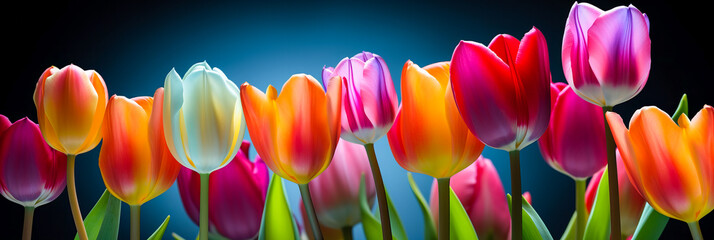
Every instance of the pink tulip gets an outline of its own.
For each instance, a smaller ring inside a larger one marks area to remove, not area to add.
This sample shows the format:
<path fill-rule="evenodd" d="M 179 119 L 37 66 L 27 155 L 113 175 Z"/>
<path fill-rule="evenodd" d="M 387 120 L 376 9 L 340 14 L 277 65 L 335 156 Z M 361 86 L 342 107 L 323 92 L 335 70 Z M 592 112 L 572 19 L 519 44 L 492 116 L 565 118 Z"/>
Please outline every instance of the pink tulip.
<path fill-rule="evenodd" d="M 395 120 L 398 104 L 397 96 L 389 70 L 385 62 L 379 55 L 368 52 L 362 52 L 351 58 L 343 58 L 335 68 L 323 68 L 322 77 L 324 85 L 328 85 L 330 79 L 335 76 L 345 77 L 342 105 L 341 137 L 345 140 L 363 145 L 373 143 L 387 133 Z"/>
<path fill-rule="evenodd" d="M 642 212 L 645 206 L 645 200 L 635 188 L 629 180 L 624 164 L 619 151 L 616 151 L 618 170 L 619 201 L 620 205 L 621 233 L 624 236 L 630 236 L 634 234 Z M 590 212 L 592 207 L 600 180 L 606 167 L 603 167 L 600 171 L 595 174 L 587 187 L 585 201 L 587 211 Z"/>
<path fill-rule="evenodd" d="M 450 186 L 458 197 L 470 219 L 480 239 L 509 239 L 510 227 L 511 220 L 505 192 L 498 173 L 491 160 L 480 156 L 478 160 L 460 172 L 451 177 Z M 437 182 L 436 184 L 436 178 L 432 186 L 430 201 L 431 211 L 436 223 L 439 215 Z"/>
<path fill-rule="evenodd" d="M 255 163 L 249 160 L 249 152 L 250 142 L 244 140 L 238 153 L 232 161 L 222 168 L 210 173 L 209 185 L 209 231 L 231 239 L 251 239 L 257 236 L 260 227 L 268 186 L 268 169 L 260 157 L 256 157 Z M 199 219 L 200 177 L 198 173 L 182 166 L 178 179 L 179 191 L 185 210 L 194 222 L 198 225 Z"/>
<path fill-rule="evenodd" d="M 53 201 L 62 193 L 66 185 L 66 155 L 50 147 L 42 136 L 39 126 L 26 117 L 11 124 L 7 117 L 0 115 L 0 193 L 9 200 L 26 207 L 37 207 Z"/>
<path fill-rule="evenodd" d="M 650 55 L 651 49 L 651 43 L 649 35 L 649 21 L 647 16 L 631 5 L 627 7 L 621 6 L 605 11 L 587 3 L 576 3 L 572 7 L 566 23 L 562 47 L 562 62 L 565 76 L 569 84 L 579 96 L 592 103 L 602 107 L 613 106 L 626 101 L 637 95 L 643 88 L 648 78 L 651 61 Z"/>
<path fill-rule="evenodd" d="M 376 192 L 368 158 L 366 153 L 361 145 L 342 140 L 340 140 L 337 145 L 334 157 L 328 168 L 321 174 L 309 183 L 312 198 L 316 213 L 320 224 L 330 228 L 342 229 L 344 227 L 353 226 L 361 221 L 359 197 L 359 191 L 361 178 L 364 177 L 366 184 L 366 191 L 370 206 L 373 204 Z"/>
<path fill-rule="evenodd" d="M 552 109 L 549 126 L 538 142 L 542 154 L 547 163 L 556 170 L 561 172 L 575 179 L 586 179 L 607 165 L 604 117 L 601 107 L 590 103 L 580 98 L 566 83 L 553 83 L 551 87 L 551 101 Z"/>
<path fill-rule="evenodd" d="M 461 41 L 454 51 L 451 63 L 451 83 L 455 102 L 461 115 L 468 127 L 483 143 L 494 148 L 510 151 L 520 150 L 537 140 L 547 128 L 550 114 L 550 90 L 549 86 L 551 79 L 546 41 L 542 33 L 534 27 L 520 40 L 506 34 L 497 35 L 487 47 L 480 43 L 465 41 Z"/>

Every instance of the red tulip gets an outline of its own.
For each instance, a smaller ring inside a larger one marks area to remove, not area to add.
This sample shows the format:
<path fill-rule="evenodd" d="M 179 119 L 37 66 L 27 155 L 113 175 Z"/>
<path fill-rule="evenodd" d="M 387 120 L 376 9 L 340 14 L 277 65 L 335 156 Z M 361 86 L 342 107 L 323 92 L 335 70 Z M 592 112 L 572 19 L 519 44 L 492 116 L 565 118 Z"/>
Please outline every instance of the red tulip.
<path fill-rule="evenodd" d="M 582 99 L 566 83 L 551 84 L 551 101 L 552 109 L 549 126 L 538 142 L 542 154 L 547 163 L 555 169 L 575 179 L 586 179 L 607 165 L 607 154 L 606 149 L 604 117 L 601 108 Z"/>
<path fill-rule="evenodd" d="M 0 115 L 0 193 L 9 200 L 26 207 L 37 207 L 53 201 L 62 193 L 66 185 L 66 155 L 50 147 L 43 138 L 39 126 L 27 118 L 19 120 L 12 124 L 5 116 Z"/>
<path fill-rule="evenodd" d="M 470 130 L 485 144 L 492 147 L 509 151 L 519 150 L 536 141 L 547 128 L 550 114 L 550 85 L 551 78 L 546 41 L 542 33 L 535 27 L 525 35 L 521 41 L 507 34 L 501 34 L 495 37 L 487 47 L 477 42 L 461 41 L 454 51 L 451 63 L 451 82 L 455 101 L 460 113 Z"/>
<path fill-rule="evenodd" d="M 244 140 L 237 155 L 224 167 L 210 173 L 209 186 L 209 231 L 231 239 L 251 239 L 257 236 L 260 227 L 268 186 L 268 171 L 266 165 L 259 156 L 253 163 L 249 159 L 249 152 L 250 142 Z M 178 177 L 178 184 L 180 196 L 186 211 L 195 224 L 199 224 L 200 174 L 183 166 Z"/>

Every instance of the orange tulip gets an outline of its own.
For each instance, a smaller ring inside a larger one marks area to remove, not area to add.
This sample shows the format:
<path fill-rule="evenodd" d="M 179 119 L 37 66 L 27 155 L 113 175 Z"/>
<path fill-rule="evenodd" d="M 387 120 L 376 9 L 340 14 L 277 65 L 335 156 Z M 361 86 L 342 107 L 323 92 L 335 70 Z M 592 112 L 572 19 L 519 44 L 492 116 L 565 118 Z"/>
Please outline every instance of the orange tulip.
<path fill-rule="evenodd" d="M 119 199 L 130 205 L 140 205 L 152 199 L 166 191 L 173 183 L 177 177 L 181 166 L 172 156 L 165 142 L 162 122 L 163 88 L 159 88 L 155 93 L 154 98 L 148 97 L 138 97 L 130 99 L 122 96 L 112 96 L 108 103 L 102 132 L 104 138 L 99 157 L 99 167 L 105 184 L 110 192 Z"/>
<path fill-rule="evenodd" d="M 306 184 L 323 172 L 331 162 L 340 134 L 342 84 L 340 76 L 332 78 L 327 91 L 323 90 L 319 82 L 310 75 L 295 74 L 284 84 L 279 96 L 275 88 L 271 84 L 265 93 L 245 82 L 241 87 L 241 100 L 248 130 L 257 152 L 272 171 L 282 177 L 298 184 Z"/>
<path fill-rule="evenodd" d="M 635 112 L 630 122 L 630 130 L 626 128 L 621 117 L 616 113 L 608 112 L 606 116 L 629 177 L 633 185 L 641 194 L 646 201 L 657 211 L 668 217 L 677 219 L 689 223 L 696 222 L 714 209 L 714 150 L 714 108 L 706 104 L 701 111 L 690 120 L 685 114 L 680 115 L 677 124 L 663 111 L 655 107 L 645 107 Z"/>
<path fill-rule="evenodd" d="M 61 69 L 51 67 L 45 70 L 38 81 L 33 97 L 36 106 L 39 123 L 42 134 L 49 145 L 53 148 L 66 154 L 75 155 L 86 152 L 97 146 L 101 139 L 101 127 L 108 95 L 105 83 L 101 76 L 94 70 L 85 71 L 76 65 L 69 65 Z"/>
<path fill-rule="evenodd" d="M 397 162 L 406 170 L 425 174 L 437 178 L 448 178 L 469 166 L 479 157 L 485 145 L 470 132 L 466 124 L 459 114 L 449 82 L 449 62 L 434 63 L 423 68 L 409 61 L 404 65 L 402 73 L 402 103 L 394 124 L 387 136 L 393 153 Z"/>

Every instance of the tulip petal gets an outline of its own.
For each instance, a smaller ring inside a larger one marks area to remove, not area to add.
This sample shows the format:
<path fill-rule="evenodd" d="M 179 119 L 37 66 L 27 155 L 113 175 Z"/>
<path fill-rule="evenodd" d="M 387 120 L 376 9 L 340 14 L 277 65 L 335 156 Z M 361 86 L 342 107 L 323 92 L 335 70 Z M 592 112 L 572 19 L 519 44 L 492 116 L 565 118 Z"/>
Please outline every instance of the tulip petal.
<path fill-rule="evenodd" d="M 188 168 L 195 169 L 196 167 L 188 152 L 188 148 L 184 148 L 185 131 L 183 125 L 184 125 L 183 114 L 181 110 L 184 101 L 183 84 L 181 78 L 173 68 L 167 75 L 165 80 L 164 87 L 165 94 L 163 108 L 163 122 L 165 138 L 169 150 L 179 163 Z"/>
<path fill-rule="evenodd" d="M 590 66 L 588 48 L 587 42 L 588 38 L 588 30 L 596 19 L 604 12 L 598 8 L 588 3 L 576 3 L 572 7 L 566 23 L 561 55 L 564 74 L 569 84 L 574 87 L 576 93 L 588 101 L 601 106 L 605 106 L 604 97 L 600 85 Z"/>
<path fill-rule="evenodd" d="M 588 32 L 588 49 L 590 56 L 589 62 L 595 76 L 599 79 L 607 106 L 613 106 L 628 100 L 638 94 L 642 89 L 648 78 L 651 61 L 650 54 L 651 42 L 649 36 L 648 21 L 638 9 L 632 6 L 628 7 L 621 6 L 608 11 L 595 20 Z"/>
<path fill-rule="evenodd" d="M 47 119 L 44 108 L 44 96 L 46 79 L 53 74 L 60 70 L 52 65 L 44 71 L 40 77 L 36 85 L 35 91 L 33 97 L 35 105 L 37 109 L 38 122 L 40 126 L 41 131 L 47 143 L 53 148 L 62 152 L 67 152 L 67 151 L 60 141 L 56 133 L 49 120 Z"/>
<path fill-rule="evenodd" d="M 523 113 L 527 113 L 525 121 L 527 126 L 523 142 L 519 142 L 519 146 L 527 146 L 536 141 L 545 131 L 548 126 L 550 111 L 551 113 L 550 93 L 550 89 L 551 75 L 550 71 L 548 51 L 545 37 L 537 28 L 533 27 L 523 38 L 518 49 L 518 55 L 515 61 L 520 83 L 516 86 L 523 88 L 516 92 L 524 95 L 520 104 L 527 108 Z"/>
<path fill-rule="evenodd" d="M 359 84 L 360 93 L 365 109 L 365 114 L 376 127 L 388 130 L 394 120 L 396 113 L 396 108 L 398 104 L 398 100 L 391 76 L 385 61 L 381 57 L 377 56 L 366 61 L 363 74 L 363 80 Z"/>
<path fill-rule="evenodd" d="M 11 126 L 11 123 L 7 117 L 1 114 L 0 115 L 0 135 L 4 131 Z"/>
<path fill-rule="evenodd" d="M 165 140 L 165 135 L 163 123 L 163 109 L 164 89 L 160 88 L 155 91 L 151 107 L 146 106 L 139 103 L 146 110 L 150 108 L 154 110 L 146 113 L 150 115 L 148 125 L 148 136 L 149 146 L 151 150 L 151 154 L 152 164 L 150 166 L 150 173 L 151 181 L 153 186 L 151 190 L 143 200 L 147 201 L 154 198 L 163 193 L 172 186 L 181 168 L 179 162 L 175 160 L 169 149 Z"/>

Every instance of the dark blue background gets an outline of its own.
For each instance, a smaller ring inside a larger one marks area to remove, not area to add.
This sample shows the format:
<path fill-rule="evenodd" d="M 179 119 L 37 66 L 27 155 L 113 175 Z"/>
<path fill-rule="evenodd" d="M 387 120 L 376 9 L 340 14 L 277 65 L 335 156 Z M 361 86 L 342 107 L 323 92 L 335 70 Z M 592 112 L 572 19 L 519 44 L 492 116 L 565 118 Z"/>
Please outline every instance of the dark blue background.
<path fill-rule="evenodd" d="M 248 82 L 263 90 L 271 83 L 278 88 L 294 73 L 307 73 L 319 78 L 323 65 L 334 66 L 342 58 L 364 50 L 380 54 L 388 63 L 398 90 L 402 65 L 409 59 L 422 66 L 449 59 L 460 39 L 488 43 L 496 34 L 507 33 L 519 38 L 534 25 L 541 30 L 548 41 L 553 81 L 565 81 L 561 67 L 560 50 L 564 25 L 573 1 L 438 2 L 434 1 L 367 2 L 351 3 L 343 1 L 305 3 L 291 2 L 256 2 L 246 3 L 200 3 L 196 2 L 148 3 L 18 3 L 3 14 L 3 57 L 5 63 L 0 88 L 0 112 L 14 121 L 27 115 L 36 122 L 36 114 L 32 96 L 37 79 L 44 69 L 52 65 L 60 67 L 73 63 L 85 69 L 95 69 L 104 77 L 109 93 L 131 97 L 153 94 L 155 89 L 162 86 L 166 75 L 172 67 L 182 74 L 194 63 L 206 60 L 212 66 L 220 68 L 237 84 Z M 668 112 L 673 112 L 682 93 L 689 93 L 692 114 L 706 104 L 714 104 L 711 92 L 712 46 L 704 35 L 711 30 L 711 22 L 704 7 L 682 1 L 667 3 L 636 1 L 635 5 L 651 19 L 652 67 L 648 83 L 639 96 L 615 108 L 627 121 L 635 110 L 646 105 L 656 105 Z M 574 185 L 569 178 L 551 169 L 543 160 L 535 143 L 522 152 L 523 189 L 532 193 L 534 205 L 554 236 L 559 238 L 573 211 Z M 393 161 L 386 138 L 376 142 L 376 149 L 388 190 L 394 201 L 411 239 L 423 237 L 421 213 L 406 181 L 406 172 Z M 164 239 L 174 232 L 188 239 L 195 237 L 199 228 L 185 214 L 175 184 L 170 190 L 142 206 L 142 237 L 148 237 L 168 214 L 172 216 Z M 34 239 L 69 239 L 76 232 L 64 192 L 56 201 L 35 210 Z M 79 200 L 83 214 L 87 214 L 104 189 L 97 162 L 99 147 L 79 156 L 76 167 Z M 22 207 L 0 199 L 0 232 L 4 239 L 19 239 L 22 225 Z M 482 155 L 493 160 L 501 176 L 506 191 L 510 192 L 507 153 L 486 147 Z M 662 239 L 687 239 L 690 235 L 685 223 L 671 220 Z M 123 204 L 120 239 L 127 239 L 129 230 L 128 206 Z M 423 193 L 429 194 L 432 178 L 416 173 L 415 178 Z M 286 181 L 292 208 L 296 209 L 299 197 L 296 185 Z M 619 5 L 628 5 L 629 1 L 593 1 L 595 5 L 606 10 Z M 712 215 L 702 219 L 704 236 L 714 236 Z M 355 231 L 357 238 L 364 238 L 359 226 Z"/>

